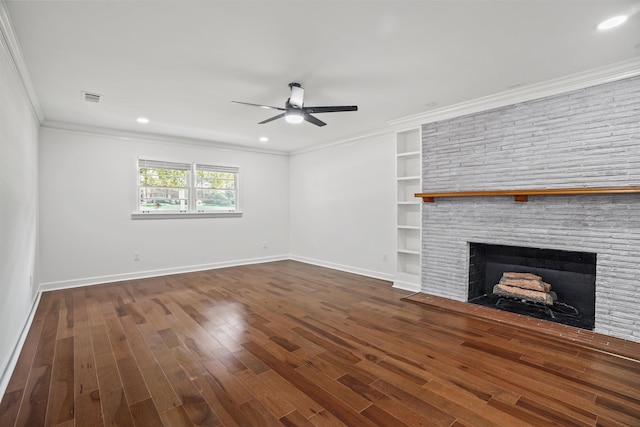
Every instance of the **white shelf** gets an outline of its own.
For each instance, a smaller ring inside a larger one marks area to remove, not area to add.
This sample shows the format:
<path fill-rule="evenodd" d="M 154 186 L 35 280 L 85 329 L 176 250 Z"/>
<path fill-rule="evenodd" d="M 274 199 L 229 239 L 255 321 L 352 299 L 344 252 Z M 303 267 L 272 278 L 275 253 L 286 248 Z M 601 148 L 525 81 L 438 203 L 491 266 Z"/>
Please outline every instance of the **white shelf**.
<path fill-rule="evenodd" d="M 420 257 L 413 254 L 398 253 L 397 258 L 398 266 L 397 275 L 401 275 L 405 276 L 407 275 L 416 276 L 420 276 L 420 264 L 419 259 Z"/>
<path fill-rule="evenodd" d="M 396 158 L 397 170 L 396 177 L 406 177 L 417 176 L 421 175 L 420 156 L 405 156 Z"/>
<path fill-rule="evenodd" d="M 409 152 L 405 152 L 399 153 L 398 152 L 397 157 L 412 157 L 417 156 L 419 157 L 421 153 L 420 151 L 411 151 Z"/>
<path fill-rule="evenodd" d="M 415 194 L 422 191 L 422 157 L 421 148 L 422 144 L 420 127 L 396 133 L 396 193 L 397 218 L 396 227 L 396 272 L 394 282 L 394 287 L 419 291 L 420 287 L 421 253 L 421 216 L 422 202 L 415 198 Z"/>
<path fill-rule="evenodd" d="M 413 255 L 420 255 L 420 251 L 407 249 L 398 249 L 397 252 L 399 253 Z"/>
<path fill-rule="evenodd" d="M 399 154 L 413 152 L 421 152 L 421 131 L 418 127 L 414 129 L 396 133 L 396 153 Z"/>
<path fill-rule="evenodd" d="M 397 226 L 403 227 L 406 226 L 417 227 L 417 229 L 420 229 L 421 221 L 421 212 L 422 204 L 401 204 L 397 203 Z"/>

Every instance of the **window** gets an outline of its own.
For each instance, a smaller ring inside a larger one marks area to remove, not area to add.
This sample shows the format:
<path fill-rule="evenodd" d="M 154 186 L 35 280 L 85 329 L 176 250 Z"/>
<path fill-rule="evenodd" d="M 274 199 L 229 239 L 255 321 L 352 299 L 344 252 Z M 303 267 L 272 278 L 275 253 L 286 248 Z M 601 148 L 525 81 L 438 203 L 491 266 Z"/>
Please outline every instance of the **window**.
<path fill-rule="evenodd" d="M 196 210 L 200 212 L 206 211 L 235 210 L 237 203 L 237 179 L 238 169 L 234 168 L 196 164 L 196 179 L 195 188 Z"/>
<path fill-rule="evenodd" d="M 191 175 L 192 164 L 153 161 L 147 160 L 139 160 L 138 164 L 139 180 L 139 211 L 159 211 L 188 212 Z"/>
<path fill-rule="evenodd" d="M 168 214 L 239 213 L 238 206 L 238 180 L 239 168 L 232 167 L 138 159 L 138 200 L 137 212 L 143 214 Z"/>

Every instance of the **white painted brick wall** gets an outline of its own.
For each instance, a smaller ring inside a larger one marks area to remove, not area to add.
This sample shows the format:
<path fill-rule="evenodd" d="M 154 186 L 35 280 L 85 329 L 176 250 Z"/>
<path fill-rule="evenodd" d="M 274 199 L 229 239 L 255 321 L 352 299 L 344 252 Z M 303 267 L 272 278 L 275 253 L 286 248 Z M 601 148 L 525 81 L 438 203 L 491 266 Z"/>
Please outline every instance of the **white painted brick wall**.
<path fill-rule="evenodd" d="M 640 78 L 636 77 L 489 111 L 423 125 L 423 187 L 424 191 L 499 190 L 537 188 L 640 186 Z M 423 205 L 423 234 L 422 291 L 428 293 L 463 301 L 467 298 L 468 276 L 468 242 L 474 242 L 593 252 L 597 253 L 596 302 L 596 331 L 640 342 L 640 195 L 595 195 L 530 197 L 528 203 L 516 203 L 509 197 L 439 199 Z"/>

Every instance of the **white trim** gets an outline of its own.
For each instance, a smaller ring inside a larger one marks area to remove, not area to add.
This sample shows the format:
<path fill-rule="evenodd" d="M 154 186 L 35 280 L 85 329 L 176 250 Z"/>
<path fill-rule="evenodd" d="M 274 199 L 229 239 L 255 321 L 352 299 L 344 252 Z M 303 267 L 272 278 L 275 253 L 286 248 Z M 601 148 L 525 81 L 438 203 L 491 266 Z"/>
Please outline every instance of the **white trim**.
<path fill-rule="evenodd" d="M 242 217 L 242 212 L 238 211 L 230 212 L 193 212 L 171 213 L 170 212 L 164 213 L 151 213 L 135 212 L 131 213 L 131 220 L 144 220 L 167 219 L 175 219 L 198 218 L 208 218 L 231 217 Z"/>
<path fill-rule="evenodd" d="M 381 129 L 373 132 L 339 140 L 330 143 L 318 145 L 297 150 L 290 151 L 288 154 L 291 156 L 302 154 L 304 154 L 315 151 L 329 148 L 338 145 L 349 143 L 357 142 L 361 140 L 393 133 L 392 129 Z"/>
<path fill-rule="evenodd" d="M 37 96 L 17 38 L 10 19 L 5 0 L 0 0 L 0 43 L 6 52 L 11 63 L 15 75 L 22 84 L 22 88 L 28 98 L 32 113 L 37 121 L 42 124 L 45 119 Z"/>
<path fill-rule="evenodd" d="M 238 266 L 264 263 L 287 260 L 291 260 L 373 278 L 393 282 L 394 275 L 348 266 L 296 255 L 275 255 L 273 256 L 231 261 L 226 261 L 214 263 L 136 272 L 110 275 L 76 279 L 41 283 L 39 287 L 39 292 L 44 292 L 96 285 L 108 283 L 186 273 Z"/>
<path fill-rule="evenodd" d="M 54 130 L 65 131 L 88 135 L 93 135 L 111 137 L 123 140 L 135 140 L 158 143 L 187 145 L 232 151 L 248 152 L 288 157 L 287 152 L 240 145 L 215 141 L 164 134 L 147 133 L 121 130 L 65 122 L 45 120 L 40 127 Z"/>
<path fill-rule="evenodd" d="M 20 333 L 19 333 L 12 350 L 4 364 L 0 368 L 0 399 L 5 393 L 7 388 L 12 374 L 15 368 L 27 336 L 30 329 L 41 298 L 41 292 L 38 290 L 27 318 Z"/>
<path fill-rule="evenodd" d="M 420 284 L 401 281 L 397 280 L 393 282 L 393 286 L 391 287 L 395 288 L 413 292 L 419 292 L 421 291 Z"/>
<path fill-rule="evenodd" d="M 332 269 L 382 280 L 388 281 L 392 281 L 394 277 L 392 274 L 383 273 L 365 269 L 358 268 L 316 259 L 294 255 L 290 255 L 290 259 L 296 261 Z"/>
<path fill-rule="evenodd" d="M 180 267 L 168 268 L 127 273 L 76 279 L 41 283 L 39 288 L 41 292 L 45 292 L 107 283 L 148 278 L 169 275 L 186 273 L 237 266 L 263 263 L 277 261 L 287 260 L 290 258 L 286 255 L 275 255 L 275 256 L 229 261 Z"/>
<path fill-rule="evenodd" d="M 427 112 L 398 118 L 388 121 L 389 126 L 406 128 L 474 113 L 515 104 L 536 99 L 548 97 L 588 87 L 611 82 L 640 75 L 640 58 L 634 58 L 606 66 L 514 89 L 448 106 Z"/>

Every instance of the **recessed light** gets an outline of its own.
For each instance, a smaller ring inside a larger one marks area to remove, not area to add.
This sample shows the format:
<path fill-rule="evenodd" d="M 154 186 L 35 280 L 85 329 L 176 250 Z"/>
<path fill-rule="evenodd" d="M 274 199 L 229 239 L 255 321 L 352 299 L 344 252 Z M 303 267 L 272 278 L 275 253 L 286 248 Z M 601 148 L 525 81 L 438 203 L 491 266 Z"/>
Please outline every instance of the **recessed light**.
<path fill-rule="evenodd" d="M 139 117 L 138 119 L 137 117 L 137 122 L 141 124 L 147 124 L 149 123 L 149 119 L 144 117 Z"/>
<path fill-rule="evenodd" d="M 263 143 L 265 143 L 269 141 L 269 138 L 265 136 L 263 136 L 259 138 L 259 141 Z"/>
<path fill-rule="evenodd" d="M 611 29 L 618 26 L 622 24 L 626 21 L 628 17 L 625 15 L 620 15 L 608 19 L 600 23 L 597 27 L 598 30 L 606 30 Z"/>

